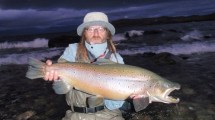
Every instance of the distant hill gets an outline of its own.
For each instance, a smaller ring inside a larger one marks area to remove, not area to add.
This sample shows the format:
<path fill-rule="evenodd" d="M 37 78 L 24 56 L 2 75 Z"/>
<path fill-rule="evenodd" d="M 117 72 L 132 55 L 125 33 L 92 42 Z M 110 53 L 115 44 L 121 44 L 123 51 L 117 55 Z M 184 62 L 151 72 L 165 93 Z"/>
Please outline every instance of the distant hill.
<path fill-rule="evenodd" d="M 200 15 L 186 16 L 171 17 L 165 16 L 154 18 L 149 18 L 133 19 L 122 19 L 114 21 L 112 21 L 112 24 L 116 27 L 130 27 L 147 25 L 164 24 L 177 23 L 192 22 L 209 21 L 215 20 L 215 13 L 211 13 L 213 14 L 204 15 Z"/>

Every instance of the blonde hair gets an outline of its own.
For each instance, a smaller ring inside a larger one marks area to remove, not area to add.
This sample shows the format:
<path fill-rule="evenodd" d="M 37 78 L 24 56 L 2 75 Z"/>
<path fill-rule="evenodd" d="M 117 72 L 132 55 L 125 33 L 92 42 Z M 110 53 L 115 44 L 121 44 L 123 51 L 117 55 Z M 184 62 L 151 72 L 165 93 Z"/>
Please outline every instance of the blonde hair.
<path fill-rule="evenodd" d="M 76 61 L 81 62 L 87 62 L 89 63 L 90 61 L 87 49 L 86 50 L 85 41 L 86 39 L 85 35 L 86 29 L 84 29 L 82 33 L 82 34 L 79 44 L 78 42 L 78 46 L 76 56 Z M 112 35 L 110 31 L 107 29 L 106 28 L 107 34 L 107 39 L 108 49 L 111 50 L 109 51 L 115 55 L 116 58 L 116 49 L 112 39 Z"/>

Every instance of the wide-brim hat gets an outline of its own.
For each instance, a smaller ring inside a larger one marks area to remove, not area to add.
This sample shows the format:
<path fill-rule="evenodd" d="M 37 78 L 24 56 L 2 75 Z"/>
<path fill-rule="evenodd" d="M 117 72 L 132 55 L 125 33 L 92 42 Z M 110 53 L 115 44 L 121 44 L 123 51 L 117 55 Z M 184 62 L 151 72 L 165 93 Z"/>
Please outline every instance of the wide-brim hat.
<path fill-rule="evenodd" d="M 100 26 L 107 28 L 111 33 L 113 35 L 115 34 L 115 30 L 114 26 L 110 23 L 109 23 L 107 15 L 101 12 L 91 12 L 85 15 L 85 16 L 82 24 L 78 26 L 77 30 L 77 34 L 80 36 L 81 36 L 84 29 L 84 28 L 97 25 Z"/>

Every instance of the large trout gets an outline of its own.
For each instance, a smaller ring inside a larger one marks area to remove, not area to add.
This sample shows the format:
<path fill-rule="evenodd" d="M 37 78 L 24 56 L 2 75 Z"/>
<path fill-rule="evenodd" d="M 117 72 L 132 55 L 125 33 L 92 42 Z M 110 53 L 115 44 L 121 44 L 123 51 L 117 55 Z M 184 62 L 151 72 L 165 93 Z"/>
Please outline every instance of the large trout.
<path fill-rule="evenodd" d="M 49 66 L 42 62 L 36 59 L 30 58 L 29 61 L 29 68 L 27 72 L 26 77 L 30 79 L 41 78 L 45 76 L 45 72 L 53 70 L 57 71 L 61 80 L 62 80 L 75 88 L 84 92 L 108 99 L 117 100 L 125 100 L 132 97 L 135 110 L 139 111 L 143 109 L 149 105 L 149 103 L 155 102 L 172 103 L 179 103 L 179 98 L 176 99 L 168 95 L 173 91 L 180 89 L 180 85 L 163 78 L 156 74 L 148 70 L 138 67 L 129 65 L 113 63 L 114 62 L 101 62 L 97 64 L 81 63 L 77 62 L 71 63 L 59 63 L 53 64 Z"/>

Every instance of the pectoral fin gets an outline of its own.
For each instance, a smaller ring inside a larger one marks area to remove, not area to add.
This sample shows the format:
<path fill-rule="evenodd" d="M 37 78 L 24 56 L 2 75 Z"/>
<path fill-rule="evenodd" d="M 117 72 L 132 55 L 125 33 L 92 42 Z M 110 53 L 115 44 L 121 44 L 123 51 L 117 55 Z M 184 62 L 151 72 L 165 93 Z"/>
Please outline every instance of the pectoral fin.
<path fill-rule="evenodd" d="M 146 108 L 149 104 L 149 98 L 147 97 L 139 97 L 141 98 L 137 98 L 133 99 L 133 102 L 134 108 L 136 112 L 140 111 Z"/>
<path fill-rule="evenodd" d="M 95 96 L 90 96 L 92 97 L 88 97 L 87 100 L 87 106 L 90 107 L 94 107 L 98 106 L 103 105 L 103 99 L 104 101 L 103 97 Z"/>

